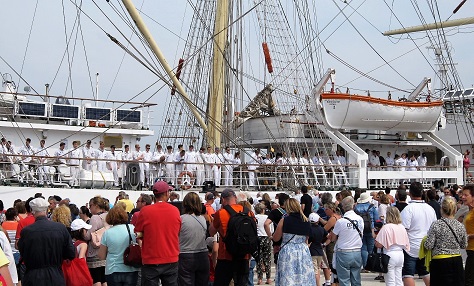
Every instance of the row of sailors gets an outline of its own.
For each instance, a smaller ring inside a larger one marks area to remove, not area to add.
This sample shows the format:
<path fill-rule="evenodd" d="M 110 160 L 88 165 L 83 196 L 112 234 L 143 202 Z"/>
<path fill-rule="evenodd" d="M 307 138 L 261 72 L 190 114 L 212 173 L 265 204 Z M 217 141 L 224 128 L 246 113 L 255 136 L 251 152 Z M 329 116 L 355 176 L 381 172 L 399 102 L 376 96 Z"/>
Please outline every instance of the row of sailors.
<path fill-rule="evenodd" d="M 400 156 L 396 154 L 395 157 L 391 157 L 391 152 L 387 152 L 387 156 L 385 158 L 381 156 L 379 151 L 366 149 L 366 151 L 369 155 L 368 166 L 373 170 L 383 170 L 390 171 L 394 170 L 395 165 L 399 171 L 407 171 L 426 170 L 427 162 L 427 158 L 425 153 L 413 153 L 411 157 L 408 157 L 408 153 L 404 153 Z"/>

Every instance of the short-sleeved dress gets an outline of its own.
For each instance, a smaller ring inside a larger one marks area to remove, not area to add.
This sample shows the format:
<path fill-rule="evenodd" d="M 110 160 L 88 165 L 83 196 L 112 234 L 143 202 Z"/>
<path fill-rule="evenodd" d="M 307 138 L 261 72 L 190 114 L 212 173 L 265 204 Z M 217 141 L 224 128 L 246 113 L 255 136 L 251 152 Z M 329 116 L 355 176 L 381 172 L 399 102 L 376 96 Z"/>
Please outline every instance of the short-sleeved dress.
<path fill-rule="evenodd" d="M 316 285 L 315 276 L 311 256 L 308 245 L 306 243 L 307 236 L 310 236 L 311 230 L 310 222 L 303 222 L 299 213 L 292 213 L 284 219 L 282 247 L 280 251 L 275 282 L 275 285 L 288 286 L 299 285 L 297 286 L 303 285 L 307 286 Z"/>

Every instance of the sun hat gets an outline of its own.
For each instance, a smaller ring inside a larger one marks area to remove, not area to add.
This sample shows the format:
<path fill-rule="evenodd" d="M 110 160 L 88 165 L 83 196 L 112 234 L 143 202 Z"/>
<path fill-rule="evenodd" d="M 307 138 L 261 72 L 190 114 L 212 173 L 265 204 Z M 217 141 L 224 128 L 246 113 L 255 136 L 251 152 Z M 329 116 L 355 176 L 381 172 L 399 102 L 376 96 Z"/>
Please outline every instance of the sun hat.
<path fill-rule="evenodd" d="M 371 196 L 367 193 L 362 193 L 357 201 L 357 203 L 365 203 L 370 201 L 371 200 Z"/>

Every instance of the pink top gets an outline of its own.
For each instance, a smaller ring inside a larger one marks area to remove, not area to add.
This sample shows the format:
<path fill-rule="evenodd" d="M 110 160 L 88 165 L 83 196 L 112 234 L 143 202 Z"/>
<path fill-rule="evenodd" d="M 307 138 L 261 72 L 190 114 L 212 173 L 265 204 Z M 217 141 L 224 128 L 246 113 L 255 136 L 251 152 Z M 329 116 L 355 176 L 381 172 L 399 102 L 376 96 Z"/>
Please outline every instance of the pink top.
<path fill-rule="evenodd" d="M 466 170 L 467 169 L 470 167 L 470 160 L 469 155 L 465 155 L 463 159 L 463 166 Z"/>
<path fill-rule="evenodd" d="M 384 249 L 390 250 L 391 245 L 399 245 L 407 251 L 409 251 L 410 248 L 408 236 L 406 230 L 402 224 L 396 224 L 388 223 L 382 227 L 377 236 L 376 241 L 383 245 Z"/>

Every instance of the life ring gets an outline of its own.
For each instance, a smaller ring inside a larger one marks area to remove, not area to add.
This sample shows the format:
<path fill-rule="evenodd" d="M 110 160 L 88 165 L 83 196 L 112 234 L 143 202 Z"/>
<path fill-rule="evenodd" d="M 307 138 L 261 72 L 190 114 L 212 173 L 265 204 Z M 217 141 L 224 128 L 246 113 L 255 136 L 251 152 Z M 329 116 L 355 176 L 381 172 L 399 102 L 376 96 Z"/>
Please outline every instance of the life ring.
<path fill-rule="evenodd" d="M 178 175 L 177 182 L 181 189 L 190 189 L 194 183 L 195 180 L 192 172 L 188 171 L 183 171 Z M 186 182 L 186 180 L 183 181 L 183 177 L 185 177 L 185 176 L 189 177 L 189 181 L 188 184 L 182 184 Z"/>

